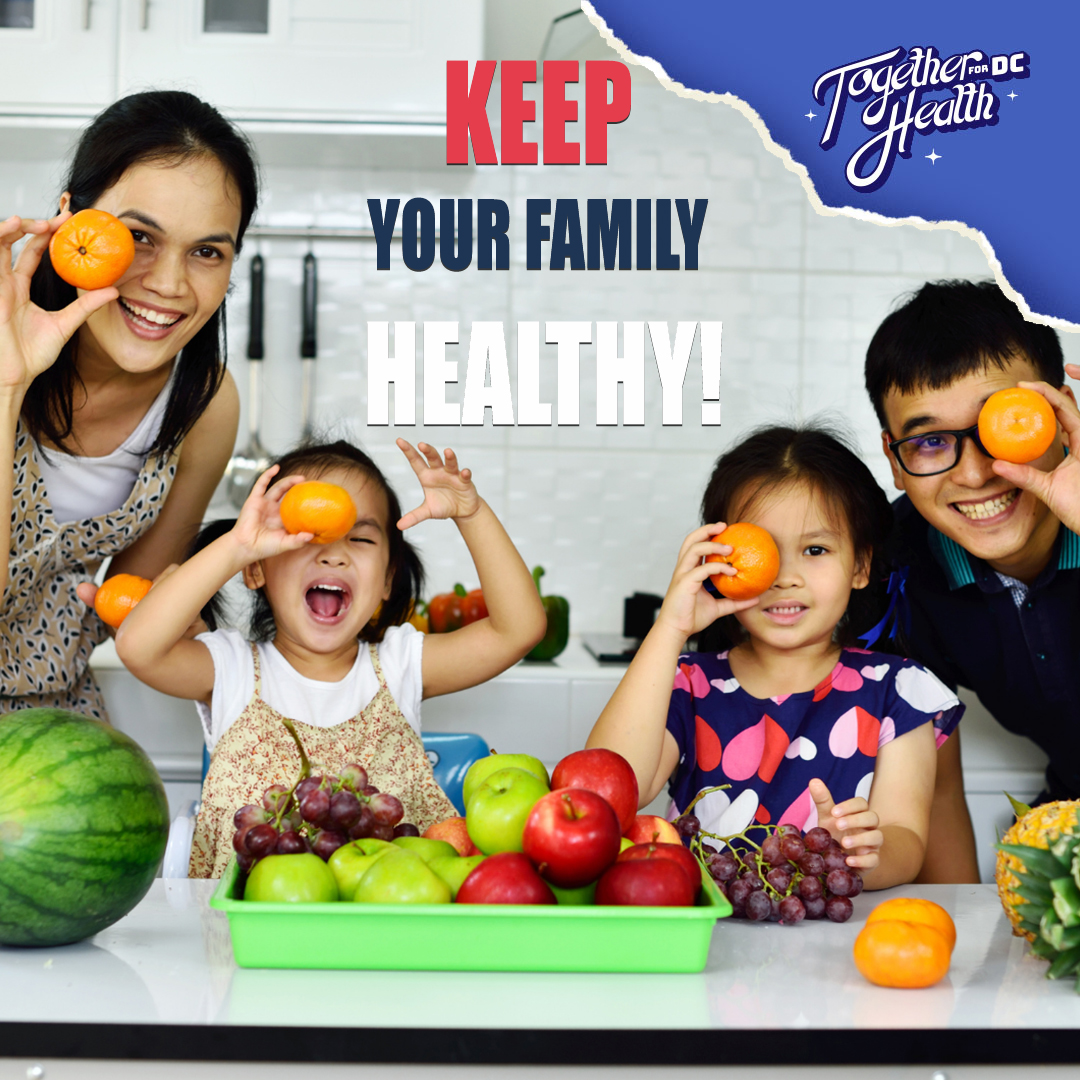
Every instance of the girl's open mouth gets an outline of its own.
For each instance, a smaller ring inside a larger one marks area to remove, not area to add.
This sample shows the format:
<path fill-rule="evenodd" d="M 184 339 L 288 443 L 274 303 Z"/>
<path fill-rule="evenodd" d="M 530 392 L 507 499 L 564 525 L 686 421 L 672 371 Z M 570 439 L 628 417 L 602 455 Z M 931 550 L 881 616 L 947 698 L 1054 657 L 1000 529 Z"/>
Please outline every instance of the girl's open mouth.
<path fill-rule="evenodd" d="M 305 594 L 305 602 L 313 618 L 319 623 L 335 623 L 343 617 L 351 605 L 351 592 L 341 584 L 323 582 L 312 585 Z"/>

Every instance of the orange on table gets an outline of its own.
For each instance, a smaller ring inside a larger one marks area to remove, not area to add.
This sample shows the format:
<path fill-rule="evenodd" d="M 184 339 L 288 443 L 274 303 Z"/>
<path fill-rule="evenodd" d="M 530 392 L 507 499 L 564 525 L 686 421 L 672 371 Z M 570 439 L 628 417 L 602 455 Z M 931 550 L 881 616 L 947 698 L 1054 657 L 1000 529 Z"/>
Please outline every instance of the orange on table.
<path fill-rule="evenodd" d="M 312 543 L 325 544 L 342 538 L 352 529 L 356 521 L 357 512 L 354 503 L 346 490 L 338 485 L 320 481 L 305 481 L 289 489 L 281 500 L 279 511 L 285 530 L 292 534 L 310 532 L 314 534 Z"/>
<path fill-rule="evenodd" d="M 979 438 L 987 452 L 994 458 L 1020 464 L 1032 461 L 1043 455 L 1049 448 L 1057 431 L 1057 421 L 1053 408 L 1043 395 L 1034 390 L 1021 387 L 1010 387 L 995 392 L 987 399 L 979 413 L 978 426 Z"/>
<path fill-rule="evenodd" d="M 729 526 L 720 534 L 711 538 L 713 542 L 729 545 L 735 550 L 727 557 L 715 554 L 706 556 L 706 562 L 723 562 L 735 567 L 738 573 L 734 575 L 715 574 L 711 579 L 720 594 L 735 600 L 748 599 L 761 595 L 773 584 L 779 572 L 780 558 L 778 549 L 770 533 L 759 526 L 749 523 L 736 523 Z"/>
<path fill-rule="evenodd" d="M 152 582 L 148 579 L 132 574 L 120 573 L 107 578 L 97 591 L 94 602 L 95 611 L 106 624 L 117 629 L 126 617 L 151 588 Z"/>
<path fill-rule="evenodd" d="M 878 904 L 865 920 L 867 925 L 880 921 L 897 920 L 928 925 L 941 932 L 948 942 L 950 953 L 956 945 L 956 929 L 953 920 L 945 909 L 932 901 L 914 897 L 896 897 Z"/>
<path fill-rule="evenodd" d="M 104 288 L 117 282 L 131 265 L 135 254 L 134 240 L 131 231 L 118 219 L 108 212 L 94 209 L 86 209 L 75 214 L 54 233 L 49 244 L 50 259 L 55 270 L 64 281 L 78 288 L 89 290 Z"/>
<path fill-rule="evenodd" d="M 939 982 L 948 972 L 951 956 L 948 940 L 942 932 L 927 924 L 894 919 L 885 919 L 865 924 L 854 943 L 854 961 L 861 974 L 875 985 L 898 988 L 924 988 Z"/>

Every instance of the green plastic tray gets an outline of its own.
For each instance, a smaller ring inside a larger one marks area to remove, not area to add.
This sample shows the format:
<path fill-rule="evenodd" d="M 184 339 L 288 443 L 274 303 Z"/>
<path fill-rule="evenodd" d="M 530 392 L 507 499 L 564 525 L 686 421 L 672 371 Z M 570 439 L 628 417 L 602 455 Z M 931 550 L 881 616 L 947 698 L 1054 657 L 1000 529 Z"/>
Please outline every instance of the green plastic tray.
<path fill-rule="evenodd" d="M 232 862 L 209 904 L 228 916 L 236 964 L 254 968 L 507 971 L 647 972 L 686 973 L 704 970 L 715 920 L 731 914 L 731 906 L 704 872 L 701 898 L 695 907 L 636 907 L 525 905 L 400 905 L 341 902 L 297 904 L 243 901 L 237 865 Z"/>

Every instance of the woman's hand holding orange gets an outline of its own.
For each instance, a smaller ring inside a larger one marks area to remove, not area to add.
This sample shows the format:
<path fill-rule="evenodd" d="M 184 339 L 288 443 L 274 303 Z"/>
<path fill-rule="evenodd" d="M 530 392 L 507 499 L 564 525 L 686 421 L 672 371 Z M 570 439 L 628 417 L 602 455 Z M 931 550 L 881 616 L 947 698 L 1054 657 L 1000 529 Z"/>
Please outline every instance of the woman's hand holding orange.
<path fill-rule="evenodd" d="M 675 569 L 656 622 L 677 631 L 685 639 L 707 627 L 718 618 L 754 606 L 757 602 L 757 598 L 739 601 L 714 597 L 703 587 L 706 580 L 719 574 L 736 575 L 736 568 L 721 562 L 707 563 L 703 561 L 708 555 L 727 556 L 733 551 L 730 546 L 713 542 L 710 538 L 722 532 L 726 526 L 722 523 L 701 526 L 686 536 L 681 547 Z"/>
<path fill-rule="evenodd" d="M 14 216 L 0 223 L 0 392 L 24 393 L 35 378 L 53 364 L 64 344 L 93 312 L 116 298 L 119 291 L 111 287 L 84 293 L 65 308 L 55 312 L 45 311 L 30 300 L 31 279 L 56 229 L 72 216 L 68 211 L 47 220 L 24 219 Z M 29 238 L 12 266 L 11 258 L 13 246 L 25 237 Z"/>
<path fill-rule="evenodd" d="M 241 548 L 246 565 L 265 558 L 303 547 L 313 539 L 314 534 L 310 532 L 291 534 L 284 528 L 280 513 L 280 503 L 287 491 L 305 480 L 300 474 L 286 477 L 270 487 L 271 482 L 280 469 L 274 464 L 260 476 L 244 504 L 231 531 L 232 538 Z"/>
<path fill-rule="evenodd" d="M 878 866 L 880 859 L 879 853 L 884 839 L 877 813 L 870 809 L 866 799 L 859 797 L 849 799 L 836 805 L 825 783 L 818 779 L 812 779 L 809 785 L 809 790 L 817 808 L 819 825 L 827 830 L 841 845 L 847 855 L 848 866 L 863 871 L 872 870 Z"/>
<path fill-rule="evenodd" d="M 1071 448 L 1062 461 L 1050 472 L 1045 472 L 1029 464 L 1017 464 L 996 459 L 992 466 L 994 472 L 1025 490 L 1029 491 L 1046 504 L 1056 517 L 1074 532 L 1080 532 L 1080 411 L 1073 396 L 1042 382 L 1020 382 L 1019 386 L 1036 391 L 1044 396 L 1050 404 L 1063 431 L 1065 445 Z M 1066 364 L 1064 369 L 1070 377 L 1080 379 L 1080 365 Z"/>
<path fill-rule="evenodd" d="M 397 527 L 403 531 L 425 520 L 432 519 L 468 519 L 480 509 L 482 501 L 472 481 L 471 469 L 460 469 L 454 450 L 447 448 L 443 459 L 433 447 L 423 442 L 418 443 L 416 448 L 400 437 L 396 443 L 405 455 L 422 486 L 424 497 L 423 503 L 407 513 L 397 522 Z"/>

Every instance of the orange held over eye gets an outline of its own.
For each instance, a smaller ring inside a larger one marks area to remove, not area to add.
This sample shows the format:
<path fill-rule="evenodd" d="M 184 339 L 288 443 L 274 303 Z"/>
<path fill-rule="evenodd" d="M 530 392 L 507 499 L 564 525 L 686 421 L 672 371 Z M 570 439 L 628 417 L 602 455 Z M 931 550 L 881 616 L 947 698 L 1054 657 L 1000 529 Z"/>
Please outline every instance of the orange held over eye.
<path fill-rule="evenodd" d="M 897 897 L 878 904 L 866 919 L 867 925 L 875 922 L 887 920 L 897 920 L 928 925 L 941 932 L 948 942 L 950 953 L 954 947 L 956 940 L 956 929 L 953 920 L 945 909 L 932 901 L 914 897 Z"/>
<path fill-rule="evenodd" d="M 50 241 L 49 248 L 51 262 L 58 275 L 69 284 L 85 290 L 101 289 L 112 285 L 121 278 L 133 262 L 135 249 L 132 233 L 119 219 L 102 210 L 87 209 L 77 213 L 57 229 Z"/>
<path fill-rule="evenodd" d="M 951 956 L 947 938 L 940 931 L 928 925 L 891 918 L 873 922 L 868 921 L 856 939 L 854 947 L 854 961 L 861 974 L 875 985 L 900 988 L 921 988 L 931 986 L 940 981 L 948 972 Z"/>
<path fill-rule="evenodd" d="M 152 582 L 148 579 L 130 574 L 120 573 L 108 578 L 97 591 L 94 602 L 95 611 L 106 624 L 117 629 L 129 613 L 151 588 Z"/>
<path fill-rule="evenodd" d="M 307 481 L 292 487 L 281 500 L 279 511 L 284 528 L 291 534 L 310 532 L 314 534 L 313 542 L 319 544 L 331 543 L 347 535 L 356 522 L 357 512 L 354 504 L 347 491 L 338 485 L 319 481 Z"/>
<path fill-rule="evenodd" d="M 748 523 L 736 523 L 729 526 L 720 534 L 711 538 L 713 542 L 729 545 L 735 550 L 727 557 L 715 554 L 706 556 L 706 562 L 724 562 L 737 568 L 737 575 L 716 574 L 710 579 L 721 594 L 735 600 L 750 599 L 760 595 L 770 588 L 778 575 L 780 563 L 779 551 L 770 533 L 759 526 Z"/>
<path fill-rule="evenodd" d="M 987 452 L 994 458 L 1018 464 L 1030 462 L 1040 457 L 1050 448 L 1057 430 L 1056 416 L 1052 407 L 1045 397 L 1034 390 L 1021 387 L 1011 387 L 994 392 L 983 405 L 978 418 L 979 439 Z"/>

